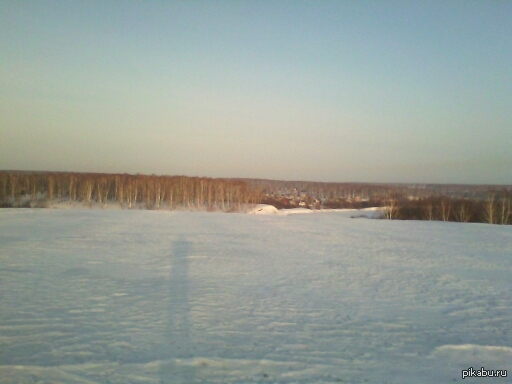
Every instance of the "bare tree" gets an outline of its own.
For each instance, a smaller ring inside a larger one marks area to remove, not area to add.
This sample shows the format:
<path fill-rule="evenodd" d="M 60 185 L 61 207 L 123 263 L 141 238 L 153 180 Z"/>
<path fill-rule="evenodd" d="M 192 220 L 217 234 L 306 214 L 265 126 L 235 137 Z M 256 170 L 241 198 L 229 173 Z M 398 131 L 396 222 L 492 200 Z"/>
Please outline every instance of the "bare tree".
<path fill-rule="evenodd" d="M 449 221 L 451 210 L 451 201 L 448 199 L 444 198 L 440 200 L 440 204 L 439 211 L 442 221 Z"/>
<path fill-rule="evenodd" d="M 31 200 L 32 204 L 36 202 L 37 198 L 37 196 L 38 178 L 36 174 L 32 174 L 31 176 L 30 174 L 30 186 Z"/>
<path fill-rule="evenodd" d="M 136 175 L 132 177 L 131 181 L 132 201 L 133 207 L 136 207 L 137 205 L 137 200 L 139 192 L 140 184 L 140 175 Z"/>
<path fill-rule="evenodd" d="M 490 194 L 484 202 L 483 209 L 484 207 L 484 221 L 491 224 L 496 223 L 496 203 L 495 196 L 494 194 Z"/>
<path fill-rule="evenodd" d="M 70 199 L 70 203 L 76 201 L 77 185 L 77 177 L 74 173 L 69 176 L 68 183 L 69 195 Z"/>
<path fill-rule="evenodd" d="M 7 187 L 9 176 L 8 172 L 4 171 L 0 171 L 0 182 L 2 187 L 1 192 L 0 201 L 4 201 L 5 203 L 7 196 Z"/>
<path fill-rule="evenodd" d="M 205 186 L 205 182 L 204 178 L 200 178 L 197 182 L 196 189 L 196 203 L 198 207 L 202 207 L 204 199 Z"/>
<path fill-rule="evenodd" d="M 384 212 L 385 219 L 386 218 L 392 220 L 392 219 L 396 219 L 398 211 L 398 208 L 397 199 L 394 195 L 390 195 L 386 201 L 386 206 Z"/>
<path fill-rule="evenodd" d="M 133 188 L 133 183 L 131 175 L 128 175 L 125 180 L 125 188 L 128 207 L 128 208 L 132 208 Z"/>
<path fill-rule="evenodd" d="M 456 205 L 454 209 L 454 212 L 456 220 L 460 222 L 469 222 L 469 221 L 471 217 L 471 213 L 470 208 L 468 202 L 461 200 Z"/>
<path fill-rule="evenodd" d="M 434 218 L 434 205 L 432 201 L 430 200 L 426 202 L 424 209 L 425 215 L 424 213 L 424 218 L 427 220 L 432 221 Z"/>
<path fill-rule="evenodd" d="M 233 191 L 233 187 L 231 183 L 227 182 L 225 184 L 225 198 L 227 205 L 227 209 L 229 212 L 230 208 L 230 203 L 232 200 Z"/>
<path fill-rule="evenodd" d="M 47 197 L 49 205 L 51 205 L 53 201 L 54 195 L 55 181 L 55 177 L 51 174 L 47 176 Z"/>
<path fill-rule="evenodd" d="M 155 186 L 153 175 L 150 177 L 146 178 L 145 183 L 143 183 L 144 187 L 145 201 L 146 209 L 151 209 L 153 208 L 154 200 L 154 192 Z"/>
<path fill-rule="evenodd" d="M 207 187 L 206 185 L 207 190 L 206 197 L 207 201 L 207 205 L 208 209 L 210 209 L 212 208 L 212 204 L 214 188 L 213 184 L 212 179 L 209 178 L 207 181 Z"/>
<path fill-rule="evenodd" d="M 171 177 L 166 180 L 165 186 L 166 192 L 165 191 L 168 207 L 169 205 L 169 209 L 174 209 L 174 199 L 175 189 L 174 182 L 174 178 Z"/>
<path fill-rule="evenodd" d="M 109 180 L 107 175 L 103 175 L 98 178 L 96 185 L 97 187 L 97 192 L 98 200 L 100 204 L 104 208 L 105 208 L 107 203 L 110 186 Z"/>
<path fill-rule="evenodd" d="M 159 177 L 155 176 L 153 180 L 154 192 L 155 205 L 156 209 L 159 209 L 161 204 L 163 188 L 162 185 L 162 179 Z"/>
<path fill-rule="evenodd" d="M 93 176 L 91 175 L 85 175 L 82 179 L 80 185 L 82 198 L 89 207 L 92 207 L 92 193 L 94 189 L 95 182 Z"/>
<path fill-rule="evenodd" d="M 216 182 L 215 194 L 215 198 L 216 206 L 218 202 L 221 202 L 223 211 L 225 210 L 225 206 L 224 202 L 225 198 L 225 181 L 221 179 L 217 179 Z"/>
<path fill-rule="evenodd" d="M 190 185 L 189 178 L 185 177 L 180 177 L 179 184 L 179 189 L 183 205 L 187 204 L 188 208 L 191 208 L 190 203 Z"/>
<path fill-rule="evenodd" d="M 240 201 L 244 203 L 244 205 L 247 205 L 249 201 L 249 195 L 248 186 L 246 182 L 244 182 L 240 184 L 240 194 L 239 207 L 239 211 L 241 210 Z"/>
<path fill-rule="evenodd" d="M 22 174 L 21 193 L 23 195 L 26 197 L 30 192 L 31 182 L 31 175 L 27 173 L 23 173 L 25 174 Z"/>
<path fill-rule="evenodd" d="M 116 175 L 114 179 L 115 183 L 115 197 L 122 207 L 124 206 L 124 194 L 125 176 L 123 175 Z"/>
<path fill-rule="evenodd" d="M 62 202 L 62 198 L 64 187 L 65 180 L 64 180 L 66 176 L 65 175 L 61 173 L 57 173 L 55 176 L 55 180 L 57 189 L 57 200 L 59 203 Z"/>
<path fill-rule="evenodd" d="M 503 225 L 508 224 L 510 218 L 511 212 L 511 204 L 510 199 L 508 196 L 504 195 L 500 200 L 499 204 L 498 219 L 498 223 Z"/>
<path fill-rule="evenodd" d="M 11 204 L 15 205 L 14 204 L 18 193 L 19 187 L 19 177 L 17 173 L 11 172 L 10 171 L 9 176 L 10 193 L 11 199 Z"/>

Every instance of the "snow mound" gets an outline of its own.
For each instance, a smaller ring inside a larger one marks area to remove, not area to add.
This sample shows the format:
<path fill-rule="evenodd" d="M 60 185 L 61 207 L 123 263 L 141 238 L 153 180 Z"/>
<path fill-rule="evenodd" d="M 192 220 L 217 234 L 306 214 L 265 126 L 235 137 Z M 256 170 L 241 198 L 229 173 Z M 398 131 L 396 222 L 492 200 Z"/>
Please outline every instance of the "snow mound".
<path fill-rule="evenodd" d="M 334 212 L 343 214 L 343 217 L 352 218 L 367 218 L 374 219 L 382 217 L 382 208 L 376 207 L 361 209 L 327 209 L 315 210 L 303 208 L 278 209 L 271 205 L 263 204 L 258 204 L 252 209 L 246 212 L 250 214 L 262 214 L 267 215 L 272 214 L 284 215 L 299 214 L 322 213 L 330 213 Z"/>
<path fill-rule="evenodd" d="M 246 213 L 253 214 L 267 214 L 265 215 L 272 214 L 279 214 L 279 211 L 274 206 L 270 205 L 263 204 L 259 204 L 251 210 Z"/>

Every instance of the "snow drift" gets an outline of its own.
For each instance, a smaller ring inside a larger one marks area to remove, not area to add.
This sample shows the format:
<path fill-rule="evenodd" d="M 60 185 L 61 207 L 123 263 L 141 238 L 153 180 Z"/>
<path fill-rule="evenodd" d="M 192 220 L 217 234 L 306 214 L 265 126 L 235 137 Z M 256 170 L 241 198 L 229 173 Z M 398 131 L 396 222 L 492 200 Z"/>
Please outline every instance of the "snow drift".
<path fill-rule="evenodd" d="M 512 227 L 477 224 L 350 219 L 351 212 L 255 215 L 193 212 L 0 209 L 0 382 L 102 383 L 106 382 L 189 383 L 444 383 L 460 381 L 462 369 L 512 369 L 512 297 L 510 245 L 512 241 Z M 496 383 L 511 382 L 505 378 L 493 378 Z M 482 380 L 468 378 L 464 383 Z"/>
<path fill-rule="evenodd" d="M 253 214 L 266 214 L 264 215 L 273 214 L 277 214 L 280 212 L 274 206 L 270 205 L 262 204 L 258 204 L 257 206 L 252 209 L 251 209 L 246 213 Z"/>

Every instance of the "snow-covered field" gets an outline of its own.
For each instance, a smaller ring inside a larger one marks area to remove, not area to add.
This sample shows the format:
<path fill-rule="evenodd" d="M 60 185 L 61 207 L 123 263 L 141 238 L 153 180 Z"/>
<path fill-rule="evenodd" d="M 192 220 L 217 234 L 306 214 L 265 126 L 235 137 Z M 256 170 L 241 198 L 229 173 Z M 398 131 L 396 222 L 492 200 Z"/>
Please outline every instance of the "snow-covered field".
<path fill-rule="evenodd" d="M 391 383 L 512 382 L 512 227 L 480 224 L 352 219 L 344 212 L 283 215 L 263 215 L 126 210 L 61 210 L 1 209 L 0 214 L 0 382 L 129 383 Z M 475 378 L 462 380 L 461 372 L 470 368 L 507 369 L 508 378 Z"/>

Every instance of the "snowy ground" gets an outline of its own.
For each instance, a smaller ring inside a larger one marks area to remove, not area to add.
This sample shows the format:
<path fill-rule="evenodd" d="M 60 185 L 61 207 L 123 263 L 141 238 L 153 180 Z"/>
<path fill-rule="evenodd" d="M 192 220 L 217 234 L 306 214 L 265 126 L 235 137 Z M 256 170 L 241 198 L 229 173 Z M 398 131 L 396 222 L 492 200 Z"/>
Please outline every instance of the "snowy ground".
<path fill-rule="evenodd" d="M 345 212 L 281 215 L 259 215 L 191 212 L 1 209 L 0 214 L 0 382 L 131 383 L 387 383 L 512 382 L 512 227 L 481 224 L 353 219 Z M 507 369 L 508 378 L 462 380 L 461 371 L 470 368 Z"/>

